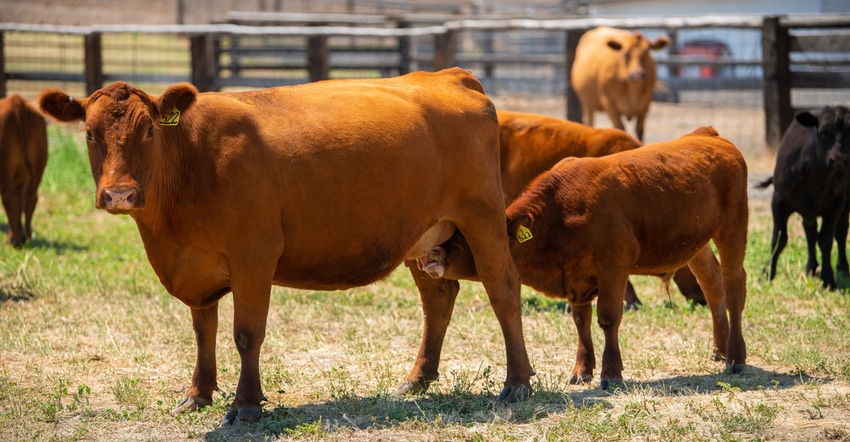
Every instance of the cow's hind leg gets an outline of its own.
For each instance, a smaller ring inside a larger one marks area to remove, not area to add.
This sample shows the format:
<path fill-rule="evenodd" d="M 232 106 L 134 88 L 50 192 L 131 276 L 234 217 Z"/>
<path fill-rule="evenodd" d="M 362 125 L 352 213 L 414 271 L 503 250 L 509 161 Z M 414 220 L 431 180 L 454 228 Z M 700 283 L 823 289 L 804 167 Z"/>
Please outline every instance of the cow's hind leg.
<path fill-rule="evenodd" d="M 204 308 L 191 309 L 194 330 L 196 339 L 197 349 L 196 363 L 191 386 L 187 392 L 186 397 L 171 413 L 178 414 L 188 411 L 193 411 L 211 404 L 213 391 L 218 389 L 216 378 L 216 338 L 218 322 L 218 302 Z"/>
<path fill-rule="evenodd" d="M 719 262 L 712 251 L 710 245 L 706 244 L 691 260 L 688 264 L 703 292 L 712 317 L 713 341 L 712 352 L 715 360 L 723 360 L 726 356 L 726 344 L 729 333 L 729 324 L 726 309 L 725 296 Z"/>
<path fill-rule="evenodd" d="M 771 243 L 770 260 L 768 270 L 768 279 L 773 280 L 776 275 L 777 265 L 779 256 L 787 244 L 788 236 L 787 222 L 791 214 L 790 210 L 786 209 L 775 193 L 772 202 L 773 229 L 772 234 Z"/>
<path fill-rule="evenodd" d="M 478 213 L 469 213 L 474 217 L 463 222 L 457 222 L 458 228 L 466 238 L 473 256 L 478 275 L 488 295 L 491 305 L 500 324 L 505 342 L 507 361 L 507 375 L 504 387 L 499 397 L 500 401 L 511 402 L 525 398 L 531 394 L 530 376 L 534 375 L 528 357 L 522 330 L 522 314 L 519 276 L 510 254 L 503 209 L 501 200 L 494 200 L 488 208 L 499 210 L 488 210 Z M 469 207 L 481 201 L 468 201 Z M 622 298 L 619 308 L 622 313 Z"/>
<path fill-rule="evenodd" d="M 604 333 L 605 340 L 602 358 L 602 366 L 600 374 L 600 388 L 605 389 L 622 385 L 622 374 L 623 366 L 618 335 L 623 313 L 622 305 L 626 285 L 628 281 L 628 274 L 624 272 L 621 274 L 611 273 L 606 277 L 600 276 L 598 285 L 599 291 L 597 302 L 597 320 Z"/>
<path fill-rule="evenodd" d="M 433 278 L 418 268 L 414 260 L 409 260 L 405 263 L 412 275 L 419 292 L 424 316 L 424 324 L 422 338 L 418 355 L 414 366 L 403 383 L 394 391 L 394 395 L 415 394 L 423 392 L 427 389 L 430 383 L 438 379 L 438 373 L 441 350 L 446 332 L 452 315 L 454 305 L 459 289 L 459 282 L 451 280 Z"/>
<path fill-rule="evenodd" d="M 714 240 L 719 254 L 723 288 L 725 296 L 724 300 L 729 317 L 729 334 L 726 344 L 726 361 L 727 369 L 733 373 L 740 373 L 744 370 L 747 352 L 742 330 L 742 318 L 747 296 L 744 263 L 747 240 L 747 225 L 746 221 L 741 222 L 736 220 L 747 220 L 747 214 L 746 197 L 736 212 L 730 212 L 728 217 L 729 223 Z"/>
<path fill-rule="evenodd" d="M 845 202 L 845 207 L 838 219 L 835 236 L 837 251 L 837 263 L 836 270 L 844 274 L 850 273 L 850 266 L 848 263 L 846 252 L 846 241 L 848 232 L 848 228 L 850 228 L 850 204 Z"/>
<path fill-rule="evenodd" d="M 21 247 L 25 240 L 21 219 L 22 217 L 22 194 L 23 190 L 22 186 L 14 185 L 8 185 L 2 195 L 2 201 L 8 220 L 8 242 L 15 247 Z"/>
<path fill-rule="evenodd" d="M 805 234 L 807 245 L 807 251 L 808 255 L 806 267 L 806 274 L 816 277 L 819 264 L 817 257 L 818 227 L 816 217 L 804 217 L 802 223 L 803 229 Z M 832 242 L 832 236 L 830 236 L 829 241 Z"/>

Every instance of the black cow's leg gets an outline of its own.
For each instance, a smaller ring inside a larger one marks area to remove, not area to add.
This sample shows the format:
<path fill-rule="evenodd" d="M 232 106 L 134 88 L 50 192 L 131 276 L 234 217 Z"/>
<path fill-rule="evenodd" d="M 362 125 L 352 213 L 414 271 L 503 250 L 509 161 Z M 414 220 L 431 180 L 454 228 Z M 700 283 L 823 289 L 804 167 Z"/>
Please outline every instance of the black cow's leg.
<path fill-rule="evenodd" d="M 831 261 L 831 252 L 833 241 L 837 233 L 837 225 L 839 222 L 839 218 L 844 211 L 841 203 L 841 209 L 835 210 L 824 214 L 821 230 L 818 236 L 818 244 L 820 248 L 822 256 L 821 277 L 824 287 L 830 289 L 836 289 L 837 287 Z"/>
<path fill-rule="evenodd" d="M 419 291 L 424 317 L 423 333 L 418 355 L 414 366 L 402 384 L 394 390 L 394 395 L 415 394 L 423 392 L 427 389 L 430 383 L 438 379 L 439 364 L 443 342 L 452 314 L 459 287 L 458 281 L 433 278 L 418 268 L 414 260 L 409 260 L 405 262 Z"/>
<path fill-rule="evenodd" d="M 846 242 L 849 226 L 850 228 L 850 204 L 845 203 L 845 208 L 839 216 L 836 228 L 835 238 L 837 247 L 837 263 L 836 270 L 845 274 L 850 273 L 850 266 L 848 263 L 846 252 Z"/>
<path fill-rule="evenodd" d="M 807 243 L 807 252 L 808 256 L 807 260 L 806 269 L 807 274 L 812 275 L 817 275 L 817 270 L 819 266 L 817 258 L 817 245 L 818 241 L 817 221 L 817 217 L 804 217 L 802 224 Z M 830 235 L 829 240 L 832 241 L 832 235 Z M 831 261 L 827 260 L 824 264 L 827 264 Z"/>
<path fill-rule="evenodd" d="M 769 265 L 768 276 L 769 280 L 773 280 L 776 275 L 776 270 L 779 256 L 787 244 L 788 239 L 787 224 L 791 212 L 785 209 L 774 193 L 772 203 L 773 229 L 771 243 L 770 261 Z"/>
<path fill-rule="evenodd" d="M 196 363 L 191 385 L 183 402 L 171 412 L 177 414 L 198 409 L 211 404 L 213 391 L 218 389 L 216 378 L 216 339 L 218 320 L 218 302 L 207 307 L 196 309 L 191 309 L 194 330 L 196 339 L 197 349 Z"/>

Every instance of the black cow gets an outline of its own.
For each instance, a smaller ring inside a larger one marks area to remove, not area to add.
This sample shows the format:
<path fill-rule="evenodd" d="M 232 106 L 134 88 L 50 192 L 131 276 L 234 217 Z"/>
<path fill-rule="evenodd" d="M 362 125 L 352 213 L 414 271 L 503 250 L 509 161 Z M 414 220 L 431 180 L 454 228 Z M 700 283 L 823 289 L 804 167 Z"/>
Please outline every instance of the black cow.
<path fill-rule="evenodd" d="M 847 166 L 850 161 L 850 109 L 843 106 L 825 106 L 814 110 L 798 112 L 782 138 L 777 154 L 774 176 L 757 186 L 763 189 L 773 183 L 772 211 L 774 224 L 771 245 L 771 254 L 768 275 L 771 280 L 775 277 L 778 258 L 788 241 L 787 222 L 791 214 L 797 212 L 802 216 L 808 248 L 807 274 L 815 274 L 818 267 L 815 246 L 815 238 L 821 251 L 823 265 L 820 274 L 824 287 L 831 289 L 837 288 L 831 262 L 832 239 L 836 239 L 838 246 L 838 256 L 837 271 L 847 273 L 848 269 L 845 247 L 848 228 L 848 208 L 846 203 L 850 170 Z M 822 226 L 818 233 L 817 217 L 822 217 Z"/>

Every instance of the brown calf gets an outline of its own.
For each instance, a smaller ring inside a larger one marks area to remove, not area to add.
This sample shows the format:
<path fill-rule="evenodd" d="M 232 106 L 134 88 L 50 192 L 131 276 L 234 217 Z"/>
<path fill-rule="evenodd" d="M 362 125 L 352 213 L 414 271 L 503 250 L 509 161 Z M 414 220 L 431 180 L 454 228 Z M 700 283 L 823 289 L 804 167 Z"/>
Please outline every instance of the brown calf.
<path fill-rule="evenodd" d="M 746 295 L 744 260 L 748 220 L 747 169 L 744 159 L 735 146 L 710 127 L 703 127 L 681 138 L 599 158 L 567 158 L 537 179 L 522 196 L 507 209 L 509 244 L 523 283 L 550 296 L 568 299 L 578 332 L 578 347 L 571 382 L 578 383 L 592 380 L 595 360 L 591 338 L 592 300 L 597 299 L 598 322 L 605 335 L 601 377 L 601 387 L 622 381 L 622 362 L 618 341 L 624 290 L 630 274 L 652 275 L 669 278 L 671 273 L 686 264 L 692 270 L 704 292 L 713 320 L 714 355 L 725 358 L 730 371 L 740 373 L 745 365 L 746 351 L 741 325 Z M 461 235 L 457 235 L 419 262 L 428 270 L 452 279 L 476 279 L 476 268 Z M 719 264 L 709 243 L 713 241 L 720 255 Z"/>
<path fill-rule="evenodd" d="M 38 200 L 37 192 L 48 158 L 48 142 L 45 119 L 39 111 L 17 94 L 0 100 L 0 195 L 8 220 L 8 242 L 16 247 L 22 246 L 26 240 L 32 238 L 32 216 Z"/>

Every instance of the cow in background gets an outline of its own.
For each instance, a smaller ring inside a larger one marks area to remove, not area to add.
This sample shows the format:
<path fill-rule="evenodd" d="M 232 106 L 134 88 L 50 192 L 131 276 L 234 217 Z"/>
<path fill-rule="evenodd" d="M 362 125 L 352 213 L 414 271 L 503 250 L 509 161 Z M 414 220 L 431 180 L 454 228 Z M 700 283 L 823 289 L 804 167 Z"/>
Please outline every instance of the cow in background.
<path fill-rule="evenodd" d="M 820 247 L 822 263 L 820 277 L 825 288 L 833 289 L 837 287 L 831 261 L 831 250 L 834 237 L 838 247 L 837 271 L 848 273 L 848 263 L 846 255 L 846 241 L 848 229 L 848 206 L 847 195 L 850 182 L 850 109 L 843 106 L 827 106 L 797 113 L 781 139 L 777 152 L 774 175 L 758 185 L 763 188 L 773 184 L 774 190 L 771 203 L 773 219 L 773 228 L 768 276 L 771 281 L 775 277 L 778 259 L 788 240 L 787 221 L 794 212 L 801 214 L 808 250 L 807 273 L 814 275 L 818 268 L 816 245 Z M 822 219 L 821 229 L 818 233 L 818 216 Z"/>
<path fill-rule="evenodd" d="M 605 111 L 616 128 L 624 129 L 623 116 L 629 120 L 636 117 L 635 131 L 638 139 L 643 141 L 645 120 L 651 103 L 656 80 L 656 63 L 650 50 L 659 50 L 670 44 L 670 37 L 662 36 L 651 42 L 639 32 L 632 32 L 609 27 L 601 26 L 587 32 L 581 37 L 577 46 L 570 77 L 571 84 L 582 106 L 583 122 L 590 126 L 594 126 L 594 111 Z"/>
<path fill-rule="evenodd" d="M 94 206 L 113 214 L 128 214 L 136 223 L 150 263 L 166 290 L 190 308 L 197 347 L 195 371 L 185 399 L 173 412 L 181 413 L 211 404 L 213 391 L 217 389 L 216 344 L 219 299 L 233 293 L 233 336 L 241 361 L 239 380 L 225 423 L 261 419 L 263 395 L 259 366 L 272 285 L 314 290 L 340 290 L 377 281 L 406 261 L 415 269 L 415 260 L 460 230 L 467 238 L 505 341 L 507 376 L 499 400 L 510 402 L 529 396 L 531 369 L 522 333 L 519 277 L 508 250 L 499 168 L 498 126 L 495 109 L 479 82 L 469 71 L 453 68 L 434 73 L 417 72 L 394 78 L 326 81 L 245 92 L 200 93 L 189 83 L 177 83 L 156 97 L 121 81 L 95 91 L 89 98 L 75 99 L 56 89 L 43 90 L 39 100 L 42 110 L 61 121 L 83 123 L 96 190 Z M 417 279 L 425 321 L 419 355 L 400 392 L 414 391 L 437 379 L 441 349 L 457 292 L 457 281 L 426 284 Z"/>
<path fill-rule="evenodd" d="M 506 206 L 510 205 L 525 189 L 533 179 L 550 168 L 565 157 L 597 157 L 640 147 L 642 143 L 621 129 L 593 128 L 580 123 L 537 114 L 498 110 L 497 114 L 500 128 L 500 154 L 502 185 Z M 686 266 L 675 272 L 674 280 L 685 298 L 701 305 L 706 305 L 705 298 L 693 275 Z M 633 286 L 628 283 L 625 301 L 627 309 L 634 309 L 642 303 L 637 296 Z"/>
<path fill-rule="evenodd" d="M 8 220 L 8 242 L 16 247 L 21 247 L 25 241 L 32 238 L 32 218 L 38 199 L 38 190 L 48 158 L 48 140 L 45 119 L 39 111 L 17 94 L 0 100 L 0 195 Z"/>
<path fill-rule="evenodd" d="M 591 338 L 592 300 L 597 299 L 598 323 L 605 335 L 600 387 L 621 383 L 623 366 L 618 341 L 624 290 L 630 274 L 653 275 L 668 279 L 672 273 L 687 263 L 703 289 L 713 320 L 713 353 L 717 359 L 725 358 L 729 372 L 740 373 L 746 364 L 746 348 L 742 333 L 742 313 L 746 298 L 745 257 L 748 218 L 747 165 L 739 150 L 710 127 L 702 127 L 679 139 L 597 158 L 567 158 L 536 179 L 525 193 L 506 210 L 510 250 L 524 283 L 551 297 L 564 298 L 570 303 L 579 338 L 571 383 L 590 382 L 596 362 Z M 417 261 L 426 271 L 448 278 L 475 279 L 478 271 L 462 235 L 456 233 L 451 240 Z M 720 256 L 719 264 L 709 241 L 713 241 Z"/>

